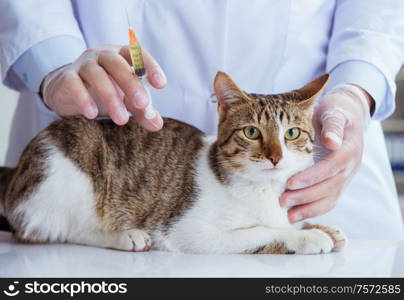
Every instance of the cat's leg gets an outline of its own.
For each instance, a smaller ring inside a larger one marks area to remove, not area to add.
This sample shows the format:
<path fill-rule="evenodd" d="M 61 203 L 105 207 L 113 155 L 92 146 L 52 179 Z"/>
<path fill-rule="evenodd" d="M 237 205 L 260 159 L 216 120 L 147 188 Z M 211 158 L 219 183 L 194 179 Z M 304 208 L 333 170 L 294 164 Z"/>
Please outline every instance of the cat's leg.
<path fill-rule="evenodd" d="M 195 248 L 199 247 L 204 252 L 229 253 L 260 253 L 283 254 L 287 253 L 306 254 L 315 254 L 331 252 L 335 247 L 333 238 L 326 232 L 317 228 L 301 230 L 291 229 L 276 229 L 260 226 L 237 229 L 225 232 L 215 237 L 208 241 L 200 241 L 205 244 L 194 245 Z"/>
<path fill-rule="evenodd" d="M 135 229 L 129 229 L 131 230 L 119 231 L 101 231 L 103 230 L 90 231 L 75 237 L 69 237 L 67 242 L 92 246 L 105 248 L 109 248 L 127 251 L 142 252 L 150 250 L 152 242 L 151 238 L 147 232 L 143 230 Z"/>
<path fill-rule="evenodd" d="M 313 225 L 307 223 L 303 225 L 303 230 L 295 230 L 296 236 L 289 236 L 284 238 L 286 239 L 276 241 L 257 248 L 246 251 L 243 253 L 258 254 L 288 254 L 292 253 L 301 254 L 308 254 L 327 253 L 332 251 L 335 252 L 342 250 L 345 246 L 347 242 L 347 239 L 344 233 L 338 228 L 333 226 Z M 333 247 L 329 247 L 329 241 L 325 242 L 323 238 L 325 235 L 332 240 Z"/>
<path fill-rule="evenodd" d="M 17 230 L 14 232 L 14 236 L 19 242 L 28 243 L 47 243 L 51 242 L 53 243 L 64 242 L 84 245 L 105 248 L 109 248 L 128 251 L 141 252 L 147 251 L 151 249 L 152 240 L 148 233 L 142 230 L 137 229 L 133 229 L 122 231 L 115 231 L 96 229 L 92 229 L 87 231 L 73 232 L 70 233 L 62 239 L 58 238 L 54 239 L 30 232 L 21 232 Z"/>

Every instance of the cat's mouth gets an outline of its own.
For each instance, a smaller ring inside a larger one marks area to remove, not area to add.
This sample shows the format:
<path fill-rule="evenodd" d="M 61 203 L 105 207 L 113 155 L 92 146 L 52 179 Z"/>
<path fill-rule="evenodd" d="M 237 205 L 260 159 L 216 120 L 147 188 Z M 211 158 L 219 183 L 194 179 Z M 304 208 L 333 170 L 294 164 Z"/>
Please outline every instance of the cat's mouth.
<path fill-rule="evenodd" d="M 262 169 L 263 171 L 268 172 L 272 172 L 281 171 L 282 169 L 278 167 L 269 167 Z"/>

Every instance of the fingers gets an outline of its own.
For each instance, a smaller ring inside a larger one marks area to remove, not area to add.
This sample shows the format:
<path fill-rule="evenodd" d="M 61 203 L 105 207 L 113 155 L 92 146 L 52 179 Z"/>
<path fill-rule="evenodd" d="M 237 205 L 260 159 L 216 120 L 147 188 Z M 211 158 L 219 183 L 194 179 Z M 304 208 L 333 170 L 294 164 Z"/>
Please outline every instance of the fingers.
<path fill-rule="evenodd" d="M 94 88 L 101 101 L 105 104 L 108 110 L 109 114 L 111 118 L 116 124 L 121 125 L 126 124 L 129 118 L 129 114 L 125 107 L 108 75 L 103 68 L 94 61 L 89 61 L 84 63 L 80 69 L 79 72 L 80 77 L 92 87 Z"/>
<path fill-rule="evenodd" d="M 115 81 L 124 93 L 126 97 L 133 105 L 137 109 L 145 109 L 149 102 L 147 94 L 142 84 L 137 77 L 133 75 L 132 71 L 129 65 L 123 56 L 108 50 L 104 50 L 99 54 L 98 62 Z"/>
<path fill-rule="evenodd" d="M 343 144 L 340 149 L 331 153 L 326 159 L 321 161 L 309 169 L 291 178 L 288 182 L 288 186 L 290 190 L 281 195 L 280 200 L 281 206 L 293 206 L 288 213 L 290 222 L 297 222 L 303 219 L 321 215 L 334 208 L 337 200 L 345 185 L 349 180 L 354 172 L 358 167 L 362 151 L 360 145 L 362 144 L 353 138 L 356 136 L 354 128 L 349 128 L 345 133 Z"/>
<path fill-rule="evenodd" d="M 342 146 L 337 150 L 330 153 L 325 158 L 318 162 L 313 166 L 302 172 L 290 178 L 287 183 L 287 188 L 291 190 L 303 189 L 309 186 L 314 185 L 330 178 L 341 172 L 347 177 L 356 170 L 360 161 L 362 153 L 362 142 L 358 140 L 360 137 L 357 132 L 358 128 L 350 127 L 345 130 L 345 134 Z"/>
<path fill-rule="evenodd" d="M 90 119 L 94 119 L 98 115 L 98 111 L 97 107 L 84 84 L 78 74 L 73 72 L 69 72 L 64 75 L 64 80 L 62 83 L 62 90 L 69 90 L 69 95 L 73 98 L 76 105 L 79 110 L 78 113 L 83 114 L 86 118 Z"/>
<path fill-rule="evenodd" d="M 167 85 L 167 80 L 165 75 L 162 69 L 155 59 L 149 54 L 147 50 L 142 49 L 143 57 L 145 66 L 147 73 L 148 80 L 153 87 L 159 89 L 163 88 Z M 119 51 L 119 53 L 131 66 L 132 64 L 128 47 L 124 46 Z"/>
<path fill-rule="evenodd" d="M 322 215 L 333 209 L 337 201 L 333 200 L 331 202 L 329 198 L 324 198 L 319 200 L 306 204 L 298 206 L 291 208 L 288 212 L 288 217 L 290 222 L 293 223 L 298 222 L 305 219 L 314 217 Z"/>
<path fill-rule="evenodd" d="M 143 97 L 148 100 L 142 104 L 144 105 L 136 105 L 136 99 L 131 101 L 130 95 L 126 92 L 125 102 L 127 106 L 132 113 L 135 117 L 137 122 L 146 129 L 150 131 L 157 131 L 161 129 L 163 125 L 163 121 L 161 117 L 157 111 L 154 118 L 150 120 L 145 118 L 145 110 L 150 100 L 148 98 L 148 94 L 145 90 L 141 82 L 137 79 L 136 79 L 141 88 L 137 90 L 134 96 Z M 163 88 L 166 84 L 166 78 L 158 63 L 156 61 L 146 50 L 142 50 L 144 59 L 145 67 L 147 72 L 148 80 L 153 87 L 158 88 Z M 131 65 L 131 60 L 129 50 L 126 45 L 119 50 L 119 54 Z M 146 95 L 146 97 L 143 96 L 143 91 Z"/>
<path fill-rule="evenodd" d="M 341 173 L 333 177 L 316 185 L 297 191 L 286 191 L 280 198 L 280 202 L 281 206 L 290 206 L 292 207 L 288 212 L 289 222 L 294 223 L 304 219 L 322 215 L 326 213 L 335 207 L 338 198 L 347 180 L 349 180 Z"/>
<path fill-rule="evenodd" d="M 320 161 L 310 168 L 294 176 L 288 180 L 287 184 L 288 190 L 297 190 L 305 188 L 317 184 L 335 176 L 339 173 L 343 173 L 347 177 L 351 174 L 356 167 L 357 163 L 357 157 L 350 157 L 350 152 L 345 151 L 341 153 L 332 154 L 328 157 Z"/>
<path fill-rule="evenodd" d="M 167 80 L 165 75 L 163 71 L 157 62 L 146 50 L 142 50 L 144 59 L 145 67 L 147 71 L 148 80 L 153 87 L 159 89 L 161 89 L 165 87 L 167 83 Z"/>
<path fill-rule="evenodd" d="M 44 102 L 61 116 L 68 116 L 81 114 L 90 119 L 94 119 L 98 115 L 98 110 L 93 98 L 91 96 L 81 79 L 76 72 L 70 71 L 60 72 L 56 77 L 59 82 L 60 80 L 59 88 L 55 88 L 52 84 L 44 93 Z"/>
<path fill-rule="evenodd" d="M 287 185 L 288 189 L 292 190 L 296 190 L 301 189 L 314 185 L 334 176 L 339 173 L 344 166 L 343 158 L 339 157 L 333 158 L 331 153 L 331 155 L 320 161 L 313 166 L 306 170 L 292 177 L 288 180 Z M 333 159 L 339 159 L 337 161 Z"/>
<path fill-rule="evenodd" d="M 290 207 L 305 204 L 319 200 L 320 198 L 329 197 L 333 195 L 338 193 L 343 187 L 348 179 L 345 177 L 344 173 L 340 173 L 335 176 L 328 179 L 322 182 L 308 187 L 303 189 L 292 191 L 287 191 L 282 194 L 279 200 L 281 206 L 286 207 Z"/>
<path fill-rule="evenodd" d="M 334 150 L 338 149 L 341 145 L 343 140 L 344 132 L 345 127 L 347 123 L 347 118 L 344 112 L 338 109 L 332 109 L 325 111 L 321 117 L 322 128 L 321 135 L 322 141 L 326 147 L 330 150 Z"/>
<path fill-rule="evenodd" d="M 163 126 L 163 120 L 159 113 L 156 111 L 155 117 L 152 119 L 146 119 L 145 117 L 145 113 L 144 109 L 138 109 L 132 106 L 134 104 L 132 104 L 126 99 L 125 98 L 125 102 L 128 108 L 132 113 L 137 123 L 139 124 L 147 130 L 152 132 L 160 130 Z"/>
<path fill-rule="evenodd" d="M 44 102 L 52 109 L 60 115 L 64 116 L 82 114 L 90 119 L 95 118 L 98 114 L 109 115 L 114 122 L 119 125 L 127 124 L 129 117 L 128 108 L 142 126 L 149 130 L 154 131 L 161 129 L 164 122 L 158 112 L 152 120 L 145 119 L 144 115 L 150 101 L 147 91 L 140 80 L 132 73 L 130 55 L 127 46 L 106 45 L 96 48 L 87 49 L 76 61 L 57 70 L 47 75 L 43 82 L 43 88 Z M 149 80 L 154 87 L 161 88 L 166 85 L 166 78 L 159 65 L 150 54 L 144 51 L 144 58 Z"/>
<path fill-rule="evenodd" d="M 118 51 L 118 52 L 126 61 L 129 65 L 130 66 L 132 66 L 132 63 L 130 54 L 128 46 L 122 46 Z"/>

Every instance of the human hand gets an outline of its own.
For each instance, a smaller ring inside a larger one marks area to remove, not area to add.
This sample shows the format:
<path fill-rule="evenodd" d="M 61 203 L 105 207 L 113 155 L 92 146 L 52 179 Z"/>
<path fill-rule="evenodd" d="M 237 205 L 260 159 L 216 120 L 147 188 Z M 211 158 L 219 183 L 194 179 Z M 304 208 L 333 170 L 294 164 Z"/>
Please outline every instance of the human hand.
<path fill-rule="evenodd" d="M 129 51 L 127 46 L 106 45 L 98 48 L 88 49 L 75 61 L 71 64 L 66 65 L 48 74 L 44 79 L 41 86 L 41 90 L 44 102 L 47 106 L 61 116 L 82 115 L 90 119 L 100 116 L 109 116 L 118 125 L 127 124 L 129 117 L 128 110 L 132 113 L 139 124 L 150 131 L 156 131 L 162 129 L 163 121 L 158 111 L 154 118 L 149 120 L 144 117 L 144 112 L 149 102 L 147 93 L 141 82 L 133 73 L 130 66 L 131 62 Z M 155 88 L 164 88 L 166 84 L 166 78 L 160 66 L 150 54 L 143 49 L 144 61 L 150 84 Z"/>
<path fill-rule="evenodd" d="M 328 94 L 324 96 L 315 110 L 313 117 L 313 123 L 317 133 L 321 132 L 320 136 L 316 135 L 315 148 L 316 162 L 314 166 L 290 178 L 287 183 L 287 191 L 280 196 L 280 206 L 291 207 L 288 213 L 290 223 L 297 222 L 307 218 L 318 216 L 324 214 L 334 208 L 339 197 L 344 187 L 360 166 L 363 152 L 363 139 L 364 131 L 370 120 L 370 113 L 369 108 L 373 101 L 366 91 L 355 85 L 345 84 L 334 87 Z"/>

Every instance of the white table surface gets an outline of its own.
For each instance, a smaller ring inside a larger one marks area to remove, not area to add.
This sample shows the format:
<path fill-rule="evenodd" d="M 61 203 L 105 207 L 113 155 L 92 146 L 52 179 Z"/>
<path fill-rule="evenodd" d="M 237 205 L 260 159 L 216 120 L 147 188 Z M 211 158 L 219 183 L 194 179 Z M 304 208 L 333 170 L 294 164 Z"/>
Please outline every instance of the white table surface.
<path fill-rule="evenodd" d="M 351 240 L 348 246 L 343 252 L 339 253 L 316 255 L 198 255 L 169 253 L 152 251 L 145 253 L 136 253 L 74 245 L 61 244 L 37 245 L 20 244 L 14 241 L 10 233 L 0 231 L 0 277 L 404 277 L 404 241 Z"/>

